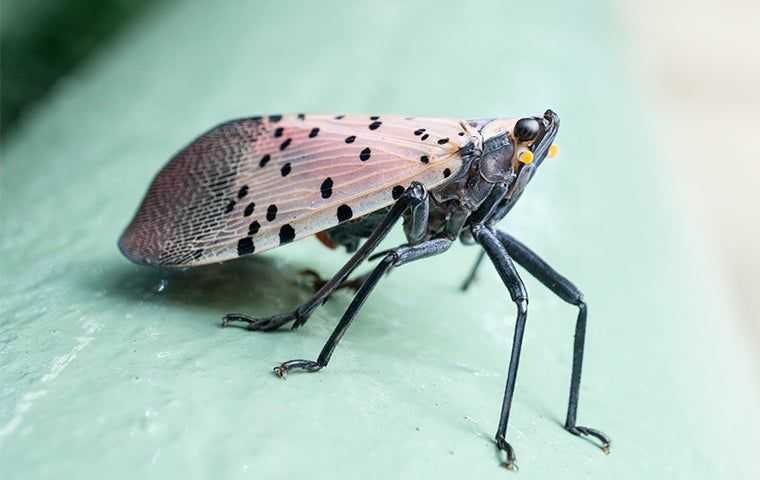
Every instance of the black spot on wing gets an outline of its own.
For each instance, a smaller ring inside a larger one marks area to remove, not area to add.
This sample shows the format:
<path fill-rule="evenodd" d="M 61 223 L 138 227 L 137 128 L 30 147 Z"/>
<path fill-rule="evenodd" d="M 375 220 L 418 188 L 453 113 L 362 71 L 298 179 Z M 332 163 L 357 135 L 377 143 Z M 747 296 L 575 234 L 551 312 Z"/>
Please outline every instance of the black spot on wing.
<path fill-rule="evenodd" d="M 421 136 L 421 140 L 423 141 L 427 140 L 428 137 L 429 139 L 429 134 L 425 133 L 425 134 Z"/>
<path fill-rule="evenodd" d="M 286 177 L 291 171 L 292 170 L 291 163 L 289 162 L 287 163 L 285 163 L 281 168 L 281 173 L 282 177 Z"/>
<path fill-rule="evenodd" d="M 327 199 L 332 195 L 333 181 L 331 177 L 327 177 L 322 183 L 320 187 L 321 196 L 323 199 Z"/>
<path fill-rule="evenodd" d="M 338 207 L 337 212 L 337 218 L 339 222 L 343 222 L 348 220 L 353 217 L 353 212 L 349 205 L 343 204 Z"/>
<path fill-rule="evenodd" d="M 440 139 L 436 142 L 440 145 L 443 145 L 449 142 L 449 138 L 447 137 L 445 137 Z"/>
<path fill-rule="evenodd" d="M 391 193 L 392 193 L 392 198 L 395 200 L 399 199 L 403 193 L 404 193 L 405 189 L 402 185 L 397 185 L 395 186 L 394 186 Z"/>
<path fill-rule="evenodd" d="M 448 168 L 446 168 L 443 172 L 443 174 L 444 178 L 448 178 L 451 174 L 451 170 Z"/>
<path fill-rule="evenodd" d="M 283 127 L 279 127 L 275 129 L 274 134 L 273 133 L 274 138 L 278 138 L 282 136 L 284 131 L 284 129 Z"/>
<path fill-rule="evenodd" d="M 320 130 L 318 127 L 314 127 L 310 132 L 309 134 L 309 138 L 313 138 L 317 136 Z"/>
<path fill-rule="evenodd" d="M 269 115 L 268 120 L 273 123 L 278 122 L 282 119 L 282 115 L 278 114 L 272 114 L 274 115 Z"/>
<path fill-rule="evenodd" d="M 361 161 L 366 161 L 370 158 L 371 154 L 371 150 L 368 146 L 360 152 L 360 156 L 359 157 Z"/>
<path fill-rule="evenodd" d="M 249 235 L 255 235 L 260 229 L 260 224 L 259 222 L 254 220 L 249 226 Z"/>
<path fill-rule="evenodd" d="M 282 152 L 284 150 L 291 144 L 292 140 L 291 138 L 288 138 L 284 141 L 283 141 L 279 148 Z"/>
<path fill-rule="evenodd" d="M 232 212 L 236 204 L 237 203 L 233 200 L 229 200 L 229 201 L 225 208 L 225 213 L 229 213 Z"/>
<path fill-rule="evenodd" d="M 255 246 L 251 237 L 245 237 L 238 240 L 237 251 L 238 255 L 241 256 L 254 253 L 255 249 Z"/>
<path fill-rule="evenodd" d="M 428 155 L 421 155 L 420 160 L 421 162 L 425 164 L 429 163 L 429 159 Z"/>
<path fill-rule="evenodd" d="M 265 154 L 261 159 L 259 163 L 259 165 L 262 169 L 271 159 L 271 158 L 270 154 Z"/>
<path fill-rule="evenodd" d="M 266 219 L 271 222 L 271 221 L 275 220 L 277 213 L 278 209 L 276 205 L 272 204 L 267 208 Z"/>
<path fill-rule="evenodd" d="M 375 130 L 379 128 L 382 124 L 382 122 L 380 121 L 374 121 L 367 127 L 371 130 Z"/>
<path fill-rule="evenodd" d="M 293 227 L 289 224 L 285 224 L 280 228 L 279 235 L 280 243 L 281 245 L 289 243 L 293 241 L 295 237 L 295 231 Z"/>
<path fill-rule="evenodd" d="M 421 128 L 416 130 L 415 129 L 414 134 L 415 136 L 419 136 L 423 134 L 424 133 L 426 129 L 425 128 Z"/>
<path fill-rule="evenodd" d="M 356 136 L 354 135 L 353 135 L 346 137 L 345 142 L 345 143 L 350 144 L 354 142 L 356 138 Z"/>
<path fill-rule="evenodd" d="M 248 187 L 247 185 L 243 185 L 239 190 L 237 195 L 239 199 L 241 199 L 245 197 L 247 195 L 248 191 Z"/>

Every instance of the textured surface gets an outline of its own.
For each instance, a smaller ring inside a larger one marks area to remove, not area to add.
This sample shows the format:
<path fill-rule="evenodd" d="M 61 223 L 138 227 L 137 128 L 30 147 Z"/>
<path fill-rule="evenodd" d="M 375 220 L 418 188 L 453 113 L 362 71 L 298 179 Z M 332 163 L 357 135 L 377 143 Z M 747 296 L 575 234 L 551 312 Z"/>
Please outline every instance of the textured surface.
<path fill-rule="evenodd" d="M 377 111 L 446 116 L 485 116 L 557 109 L 563 120 L 560 157 L 544 166 L 505 225 L 584 289 L 591 310 L 579 423 L 603 429 L 613 437 L 613 453 L 609 456 L 561 430 L 569 378 L 573 311 L 528 278 L 531 306 L 509 437 L 517 451 L 521 478 L 751 478 L 757 467 L 750 453 L 758 441 L 752 430 L 758 399 L 748 376 L 746 346 L 737 334 L 734 315 L 709 256 L 670 204 L 668 190 L 674 177 L 660 161 L 643 113 L 637 110 L 636 87 L 621 74 L 613 20 L 603 5 L 483 4 L 477 9 L 431 4 L 370 2 L 347 11 L 342 4 L 255 7 L 231 1 L 211 10 L 196 2 L 178 3 L 119 39 L 93 66 L 60 85 L 58 94 L 3 153 L 0 180 L 0 466 L 4 478 L 102 478 L 168 477 L 325 478 L 453 477 L 505 478 L 490 440 L 496 426 L 514 311 L 494 271 L 484 270 L 473 290 L 463 296 L 455 289 L 476 253 L 460 246 L 440 258 L 400 268 L 380 285 L 324 372 L 278 380 L 269 371 L 278 360 L 316 355 L 347 301 L 346 294 L 335 296 L 296 333 L 254 334 L 219 327 L 219 316 L 229 310 L 268 314 L 293 306 L 309 294 L 296 273 L 309 266 L 329 275 L 346 258 L 311 239 L 250 259 L 168 275 L 128 263 L 114 245 L 156 170 L 195 134 L 220 121 L 262 111 Z"/>

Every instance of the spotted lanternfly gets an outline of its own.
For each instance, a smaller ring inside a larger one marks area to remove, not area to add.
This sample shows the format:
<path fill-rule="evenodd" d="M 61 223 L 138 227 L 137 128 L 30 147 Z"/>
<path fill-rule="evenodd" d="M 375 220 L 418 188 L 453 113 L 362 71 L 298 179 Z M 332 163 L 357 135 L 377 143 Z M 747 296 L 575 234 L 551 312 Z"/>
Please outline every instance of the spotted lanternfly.
<path fill-rule="evenodd" d="M 586 306 L 581 291 L 518 240 L 494 226 L 510 211 L 545 158 L 554 156 L 558 148 L 553 143 L 559 127 L 559 117 L 549 109 L 543 116 L 468 120 L 443 118 L 349 115 L 270 115 L 233 120 L 207 131 L 173 157 L 155 178 L 135 216 L 118 243 L 122 253 L 133 262 L 168 268 L 197 266 L 258 253 L 314 235 L 330 247 L 344 246 L 354 256 L 306 302 L 291 312 L 258 319 L 241 314 L 226 314 L 223 325 L 241 321 L 250 330 L 273 330 L 290 323 L 299 328 L 333 291 L 346 283 L 350 274 L 369 257 L 396 222 L 403 218 L 406 244 L 376 255 L 383 258 L 370 273 L 355 280 L 361 286 L 316 361 L 291 359 L 273 370 L 279 377 L 294 369 L 316 372 L 327 365 L 335 348 L 368 295 L 386 271 L 412 261 L 446 252 L 455 240 L 482 247 L 478 260 L 462 289 L 467 289 L 486 254 L 497 270 L 518 310 L 505 394 L 495 441 L 505 455 L 505 466 L 515 468 L 515 454 L 505 438 L 527 313 L 527 294 L 513 260 L 565 301 L 578 307 L 569 403 L 565 427 L 571 433 L 595 438 L 606 453 L 610 446 L 609 438 L 598 430 L 575 425 L 586 328 Z"/>

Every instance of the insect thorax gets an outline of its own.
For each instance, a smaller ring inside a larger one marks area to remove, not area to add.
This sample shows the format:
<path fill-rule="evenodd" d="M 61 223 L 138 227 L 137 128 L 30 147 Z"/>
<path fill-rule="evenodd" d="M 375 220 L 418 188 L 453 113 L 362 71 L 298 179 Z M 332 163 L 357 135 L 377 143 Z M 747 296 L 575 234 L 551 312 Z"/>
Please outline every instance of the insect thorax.
<path fill-rule="evenodd" d="M 425 238 L 446 237 L 452 239 L 456 239 L 470 216 L 484 201 L 497 183 L 510 183 L 514 178 L 510 162 L 513 152 L 513 148 L 506 133 L 492 137 L 485 141 L 480 148 L 473 144 L 469 144 L 460 151 L 464 160 L 463 168 L 448 183 L 429 191 L 429 219 Z M 386 207 L 363 217 L 334 227 L 322 233 L 336 246 L 343 246 L 350 253 L 356 250 L 363 239 L 367 238 L 387 213 L 390 207 Z M 404 223 L 406 228 L 409 224 L 409 214 L 407 211 Z"/>
<path fill-rule="evenodd" d="M 470 216 L 487 198 L 496 184 L 502 183 L 511 184 L 516 176 L 512 170 L 511 161 L 514 149 L 506 132 L 484 140 L 481 150 L 473 147 L 463 154 L 465 166 L 452 181 L 430 192 L 431 197 L 430 229 L 433 234 L 444 235 L 452 239 L 456 238 Z"/>

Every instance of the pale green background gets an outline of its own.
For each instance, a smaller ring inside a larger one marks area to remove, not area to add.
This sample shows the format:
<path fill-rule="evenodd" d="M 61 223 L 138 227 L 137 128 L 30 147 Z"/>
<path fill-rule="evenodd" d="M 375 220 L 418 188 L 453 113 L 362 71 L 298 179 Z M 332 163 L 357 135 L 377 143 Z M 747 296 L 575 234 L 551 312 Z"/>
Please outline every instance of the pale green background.
<path fill-rule="evenodd" d="M 497 423 L 515 311 L 496 274 L 488 267 L 467 295 L 456 290 L 476 252 L 460 246 L 442 257 L 401 268 L 381 284 L 336 352 L 330 367 L 318 375 L 293 375 L 284 383 L 270 373 L 276 361 L 316 355 L 349 299 L 338 294 L 299 331 L 264 335 L 219 327 L 220 315 L 230 310 L 264 314 L 283 311 L 308 298 L 309 290 L 297 273 L 308 266 L 329 275 L 347 258 L 309 239 L 259 257 L 170 275 L 127 263 L 114 246 L 152 176 L 173 152 L 204 129 L 225 119 L 262 112 L 321 111 L 470 116 L 535 113 L 550 106 L 562 115 L 561 156 L 547 163 L 504 226 L 538 251 L 585 290 L 590 308 L 586 364 L 579 417 L 580 424 L 601 428 L 614 438 L 611 456 L 563 431 L 575 311 L 527 277 L 531 306 L 509 437 L 518 454 L 521 478 L 751 478 L 757 471 L 756 392 L 750 382 L 748 352 L 712 260 L 669 197 L 670 185 L 678 180 L 656 143 L 657 125 L 639 104 L 636 83 L 627 77 L 624 37 L 605 3 L 466 2 L 185 2 L 172 3 L 107 46 L 90 66 L 62 82 L 3 151 L 0 198 L 0 477 L 12 478 L 506 478 L 490 441 Z"/>

